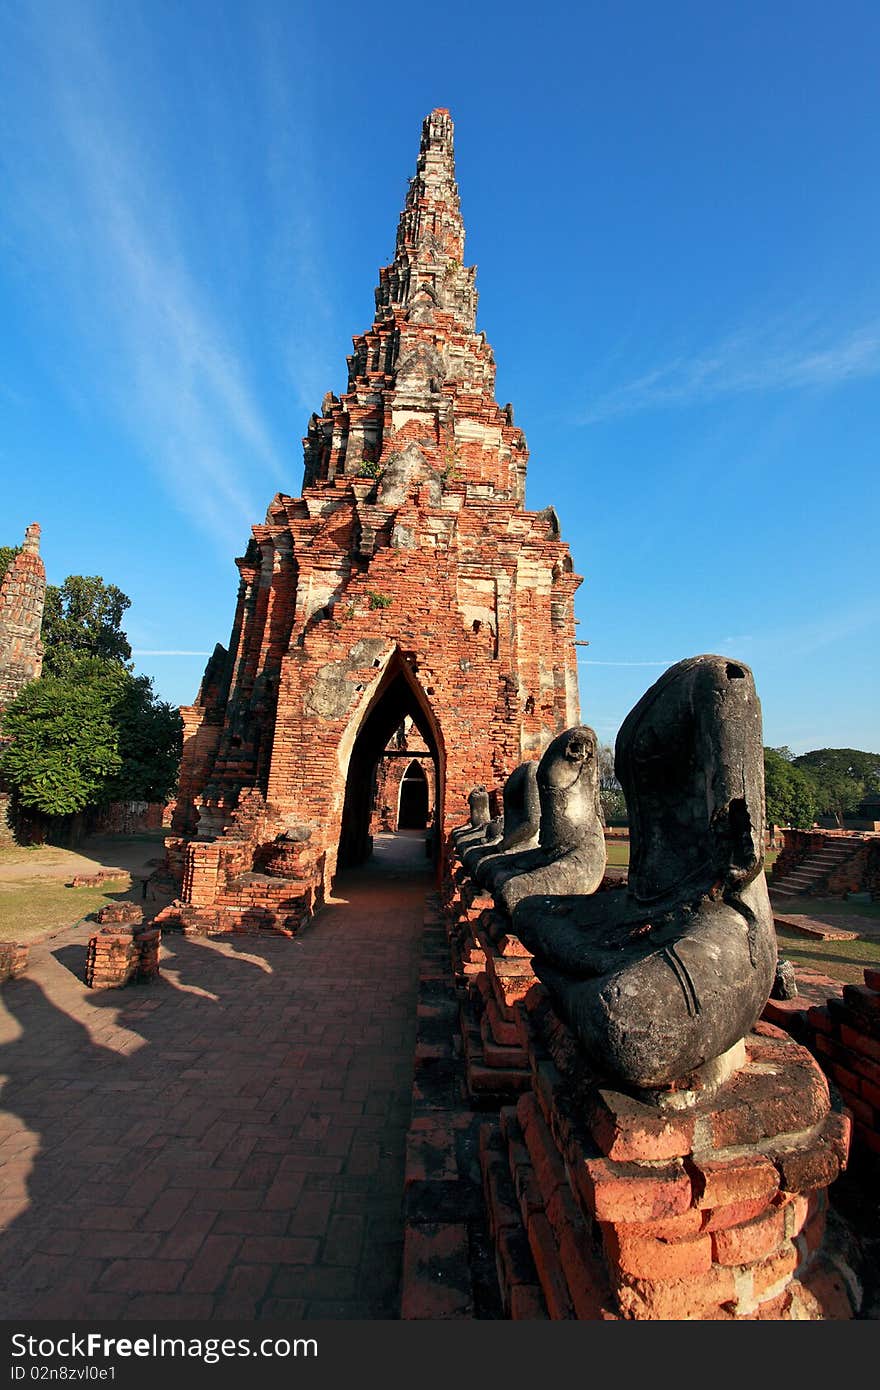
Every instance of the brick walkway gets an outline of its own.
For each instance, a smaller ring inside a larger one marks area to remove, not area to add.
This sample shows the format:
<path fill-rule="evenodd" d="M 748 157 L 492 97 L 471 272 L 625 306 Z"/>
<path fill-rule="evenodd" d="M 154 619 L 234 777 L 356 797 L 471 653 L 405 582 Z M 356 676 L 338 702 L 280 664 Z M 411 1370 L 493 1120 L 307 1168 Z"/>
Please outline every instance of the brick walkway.
<path fill-rule="evenodd" d="M 331 903 L 296 941 L 256 938 L 211 941 L 166 937 L 161 983 L 118 991 L 90 992 L 81 982 L 90 923 L 69 930 L 33 949 L 28 974 L 0 989 L 0 1318 L 396 1318 L 399 1313 L 404 1149 L 410 1114 L 420 948 L 428 874 L 420 839 L 402 843 L 411 867 L 394 864 L 388 839 L 379 868 L 349 878 Z"/>

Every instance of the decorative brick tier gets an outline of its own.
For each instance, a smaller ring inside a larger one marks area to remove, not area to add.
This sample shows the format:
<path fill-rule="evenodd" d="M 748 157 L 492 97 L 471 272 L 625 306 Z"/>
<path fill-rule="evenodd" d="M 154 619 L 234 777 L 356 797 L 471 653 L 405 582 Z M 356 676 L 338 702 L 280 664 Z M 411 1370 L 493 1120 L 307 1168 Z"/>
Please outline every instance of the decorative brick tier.
<path fill-rule="evenodd" d="M 554 1013 L 544 990 L 536 985 L 520 1010 L 532 1074 L 532 1089 L 485 1126 L 481 1139 L 481 1163 L 506 1312 L 513 1318 L 536 1303 L 531 1275 L 514 1266 L 508 1252 L 524 1232 L 548 1315 L 554 1319 L 749 1319 L 769 1320 L 850 1318 L 862 1294 L 844 1261 L 837 1262 L 826 1238 L 827 1190 L 847 1161 L 850 1121 L 847 1112 L 833 1109 L 826 1079 L 812 1055 L 774 1026 L 760 1022 L 745 1041 L 745 1061 L 720 1087 L 682 1109 L 661 1109 L 599 1084 L 587 1068 L 576 1041 Z"/>
<path fill-rule="evenodd" d="M 460 987 L 462 1034 L 468 1090 L 473 1103 L 483 1108 L 509 1103 L 530 1087 L 531 1079 L 519 1018 L 518 1005 L 538 981 L 531 967 L 531 954 L 512 930 L 508 916 L 495 905 L 494 898 L 471 879 L 460 865 L 447 882 L 447 913 L 453 975 Z M 609 887 L 617 880 L 609 879 Z"/>
<path fill-rule="evenodd" d="M 91 938 L 88 945 L 85 979 L 86 986 L 96 989 L 120 988 L 135 982 L 147 982 L 158 977 L 161 931 L 153 925 L 145 927 L 118 922 L 102 927 L 101 931 Z"/>
<path fill-rule="evenodd" d="M 29 949 L 27 944 L 8 942 L 0 942 L 0 982 L 19 977 L 25 973 L 27 967 Z"/>
<path fill-rule="evenodd" d="M 405 1319 L 498 1319 L 502 1314 L 492 1246 L 482 1192 L 479 1153 L 480 1118 L 469 1105 L 464 1082 L 457 993 L 448 968 L 448 942 L 443 918 L 434 899 L 426 911 L 419 983 L 418 1021 L 410 1127 L 405 1168 L 405 1227 L 400 1318 Z"/>
<path fill-rule="evenodd" d="M 537 980 L 531 968 L 531 957 L 517 937 L 510 932 L 508 918 L 491 906 L 492 900 L 481 894 L 450 931 L 453 971 L 462 982 L 460 1019 L 468 1092 L 475 1105 L 496 1106 L 519 1095 L 530 1086 L 528 1059 L 521 1040 L 516 1007 Z M 479 916 L 472 916 L 479 905 Z"/>

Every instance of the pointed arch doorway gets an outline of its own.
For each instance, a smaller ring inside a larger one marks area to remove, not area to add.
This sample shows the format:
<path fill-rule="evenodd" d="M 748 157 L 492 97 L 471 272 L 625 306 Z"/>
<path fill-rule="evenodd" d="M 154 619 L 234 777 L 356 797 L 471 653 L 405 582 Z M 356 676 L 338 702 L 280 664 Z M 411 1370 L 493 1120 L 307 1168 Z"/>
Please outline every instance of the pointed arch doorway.
<path fill-rule="evenodd" d="M 424 690 L 418 681 L 408 660 L 397 650 L 392 656 L 355 737 L 349 761 L 337 861 L 337 872 L 355 867 L 369 859 L 372 849 L 370 822 L 378 765 L 391 736 L 408 715 L 421 733 L 433 763 L 436 790 L 435 825 L 442 824 L 445 764 L 445 753 L 441 730 Z M 434 856 L 438 853 L 439 836 L 433 836 Z"/>
<path fill-rule="evenodd" d="M 400 781 L 397 821 L 398 829 L 426 830 L 428 826 L 429 808 L 429 793 L 428 780 L 418 760 L 413 758 Z"/>

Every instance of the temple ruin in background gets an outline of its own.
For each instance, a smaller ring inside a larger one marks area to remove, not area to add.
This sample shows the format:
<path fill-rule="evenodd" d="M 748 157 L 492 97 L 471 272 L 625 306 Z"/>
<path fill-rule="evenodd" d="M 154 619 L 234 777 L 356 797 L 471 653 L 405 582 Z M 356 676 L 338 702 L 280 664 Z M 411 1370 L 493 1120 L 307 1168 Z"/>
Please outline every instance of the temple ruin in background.
<path fill-rule="evenodd" d="M 45 567 L 39 553 L 40 527 L 37 522 L 27 527 L 22 548 L 11 560 L 0 585 L 0 710 L 10 703 L 26 685 L 41 675 L 44 649 L 40 637 L 46 589 Z"/>
<path fill-rule="evenodd" d="M 40 527 L 37 522 L 27 527 L 22 548 L 13 556 L 0 584 L 0 711 L 10 704 L 30 682 L 41 676 L 44 650 L 40 635 L 45 601 L 46 583 L 45 567 L 39 552 Z M 0 779 L 0 843 L 13 841 L 14 836 L 9 796 Z"/>

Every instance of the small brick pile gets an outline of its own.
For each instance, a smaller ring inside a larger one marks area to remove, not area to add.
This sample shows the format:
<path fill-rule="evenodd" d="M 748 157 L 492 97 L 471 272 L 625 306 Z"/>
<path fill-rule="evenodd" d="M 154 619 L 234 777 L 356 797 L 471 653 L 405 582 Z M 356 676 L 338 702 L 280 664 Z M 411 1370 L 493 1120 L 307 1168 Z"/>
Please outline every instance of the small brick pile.
<path fill-rule="evenodd" d="M 96 989 L 120 988 L 134 982 L 148 982 L 158 977 L 161 933 L 158 927 L 138 925 L 135 921 L 116 920 L 108 922 L 88 943 L 85 982 L 88 987 Z"/>
<path fill-rule="evenodd" d="M 761 1015 L 762 1020 L 780 1027 L 797 1041 L 808 1047 L 815 1054 L 816 1050 L 813 1046 L 813 1028 L 809 1020 L 809 1013 L 816 1008 L 823 1008 L 829 999 L 839 999 L 843 997 L 844 986 L 842 982 L 817 972 L 796 965 L 795 970 L 797 993 L 793 998 L 778 999 L 771 996 L 767 1001 Z M 823 1065 L 823 1058 L 819 1054 L 818 1061 Z"/>
<path fill-rule="evenodd" d="M 98 924 L 105 925 L 113 923 L 122 923 L 135 926 L 139 926 L 143 921 L 143 910 L 138 904 L 128 901 L 122 901 L 104 905 L 95 915 L 95 920 Z"/>
<path fill-rule="evenodd" d="M 544 990 L 536 986 L 519 1011 L 533 1079 L 532 1089 L 483 1128 L 480 1160 L 507 1316 L 533 1317 L 542 1300 L 550 1319 L 611 1319 L 812 1320 L 851 1317 L 862 1295 L 844 1261 L 837 1259 L 826 1238 L 827 1188 L 847 1162 L 850 1120 L 845 1111 L 832 1109 L 827 1082 L 814 1058 L 779 1029 L 761 1022 L 746 1040 L 746 1061 L 718 1090 L 683 1110 L 661 1109 L 599 1084 L 590 1074 L 574 1038 L 554 1014 Z"/>
<path fill-rule="evenodd" d="M 864 985 L 844 984 L 839 996 L 828 998 L 823 1005 L 815 1005 L 806 1011 L 804 1040 L 838 1087 L 844 1102 L 852 1113 L 854 1124 L 854 1153 L 880 1159 L 880 970 L 868 968 L 864 972 Z"/>
<path fill-rule="evenodd" d="M 0 982 L 19 977 L 25 973 L 28 962 L 28 945 L 14 942 L 0 942 Z"/>
<path fill-rule="evenodd" d="M 177 898 L 157 914 L 155 920 L 164 930 L 176 930 L 190 936 L 235 934 L 253 936 L 267 933 L 293 938 L 313 915 L 318 905 L 318 887 L 315 883 L 282 879 L 254 873 L 242 875 L 220 893 L 212 904 L 192 904 Z"/>
<path fill-rule="evenodd" d="M 106 882 L 122 878 L 127 874 L 124 870 L 103 869 L 93 874 L 83 874 L 75 875 L 67 886 L 72 888 L 91 887 L 101 887 Z"/>

